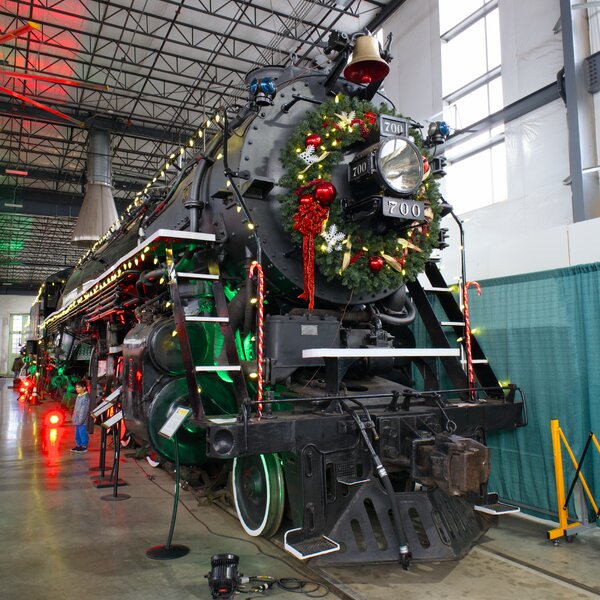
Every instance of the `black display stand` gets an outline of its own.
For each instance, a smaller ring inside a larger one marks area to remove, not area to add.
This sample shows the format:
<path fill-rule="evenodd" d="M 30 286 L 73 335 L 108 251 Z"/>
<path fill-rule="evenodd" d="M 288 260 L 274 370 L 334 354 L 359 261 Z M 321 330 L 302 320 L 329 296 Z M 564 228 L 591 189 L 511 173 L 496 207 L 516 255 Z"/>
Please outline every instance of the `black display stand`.
<path fill-rule="evenodd" d="M 172 541 L 176 519 L 179 498 L 180 480 L 179 445 L 177 431 L 174 436 L 175 462 L 175 492 L 170 527 L 166 544 L 152 547 L 146 551 L 146 556 L 151 559 L 156 560 L 170 560 L 182 557 L 188 554 L 190 550 L 186 545 L 172 545 Z"/>
<path fill-rule="evenodd" d="M 114 455 L 113 468 L 111 474 L 113 489 L 113 493 L 101 497 L 101 500 L 108 501 L 122 501 L 130 498 L 129 494 L 118 494 L 119 480 L 120 444 L 121 423 L 120 419 L 117 424 L 112 427 L 114 439 L 114 444 L 115 450 Z M 103 486 L 97 485 L 97 487 L 106 487 L 108 486 Z M 123 485 L 124 481 L 120 484 Z"/>
<path fill-rule="evenodd" d="M 102 487 L 98 485 L 101 481 L 105 479 L 105 475 L 106 453 L 107 445 L 106 441 L 107 437 L 107 431 L 101 424 L 100 441 L 99 466 L 94 467 L 90 467 L 90 471 L 100 471 L 100 478 L 93 482 L 96 487 Z"/>

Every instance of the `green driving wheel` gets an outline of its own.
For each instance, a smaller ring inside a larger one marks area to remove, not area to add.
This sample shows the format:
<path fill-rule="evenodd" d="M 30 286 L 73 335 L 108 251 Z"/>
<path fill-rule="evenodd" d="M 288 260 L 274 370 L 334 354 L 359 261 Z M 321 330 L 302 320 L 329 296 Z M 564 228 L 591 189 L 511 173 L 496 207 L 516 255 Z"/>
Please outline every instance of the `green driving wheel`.
<path fill-rule="evenodd" d="M 232 484 L 235 506 L 238 517 L 245 531 L 252 536 L 270 537 L 278 530 L 283 516 L 285 493 L 283 472 L 279 456 L 274 454 L 239 457 L 234 459 L 232 475 Z"/>

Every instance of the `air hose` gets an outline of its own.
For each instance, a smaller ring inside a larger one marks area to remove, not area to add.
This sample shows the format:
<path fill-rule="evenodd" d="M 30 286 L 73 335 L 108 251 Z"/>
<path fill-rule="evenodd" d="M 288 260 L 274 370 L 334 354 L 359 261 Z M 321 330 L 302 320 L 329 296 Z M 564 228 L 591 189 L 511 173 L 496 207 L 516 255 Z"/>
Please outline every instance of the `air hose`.
<path fill-rule="evenodd" d="M 371 455 L 375 470 L 381 480 L 385 490 L 390 500 L 393 522 L 399 546 L 399 557 L 400 563 L 403 569 L 408 570 L 411 556 L 409 550 L 408 543 L 395 497 L 395 493 L 387 471 L 383 465 L 372 444 L 366 429 L 374 429 L 374 425 L 369 415 L 367 422 L 363 422 L 355 410 L 348 408 L 343 401 L 341 401 L 342 406 L 351 415 L 357 426 Z M 364 412 L 368 415 L 366 408 L 363 408 Z"/>

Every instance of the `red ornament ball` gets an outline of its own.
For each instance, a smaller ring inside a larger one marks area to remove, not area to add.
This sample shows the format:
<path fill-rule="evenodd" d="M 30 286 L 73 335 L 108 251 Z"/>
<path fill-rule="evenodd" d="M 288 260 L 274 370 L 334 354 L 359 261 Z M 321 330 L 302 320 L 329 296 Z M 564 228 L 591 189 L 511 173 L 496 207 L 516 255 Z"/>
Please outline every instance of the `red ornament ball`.
<path fill-rule="evenodd" d="M 313 203 L 314 201 L 314 197 L 312 194 L 308 193 L 304 193 L 300 196 L 298 201 L 299 205 L 309 205 Z"/>
<path fill-rule="evenodd" d="M 337 191 L 335 187 L 331 182 L 324 181 L 317 183 L 314 187 L 314 197 L 321 205 L 326 206 L 330 206 L 334 201 L 336 197 Z"/>
<path fill-rule="evenodd" d="M 385 264 L 385 260 L 380 256 L 371 256 L 368 261 L 368 265 L 370 270 L 374 273 L 378 273 L 384 268 Z"/>
<path fill-rule="evenodd" d="M 376 123 L 377 117 L 377 116 L 374 112 L 370 111 L 365 111 L 364 113 L 364 117 L 366 121 L 372 125 Z"/>
<path fill-rule="evenodd" d="M 428 160 L 425 156 L 422 156 L 423 160 L 423 169 L 425 175 L 429 170 L 430 166 Z"/>
<path fill-rule="evenodd" d="M 322 137 L 317 134 L 309 134 L 306 138 L 305 142 L 307 147 L 310 146 L 316 147 L 320 146 L 322 142 Z"/>

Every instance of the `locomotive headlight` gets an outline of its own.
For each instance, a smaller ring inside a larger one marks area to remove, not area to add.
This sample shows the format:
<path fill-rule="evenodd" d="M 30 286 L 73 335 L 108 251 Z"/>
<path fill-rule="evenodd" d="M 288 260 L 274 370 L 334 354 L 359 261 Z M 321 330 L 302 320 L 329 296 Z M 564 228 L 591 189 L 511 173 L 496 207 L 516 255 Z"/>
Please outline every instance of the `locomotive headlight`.
<path fill-rule="evenodd" d="M 422 155 L 418 148 L 407 138 L 397 137 L 384 140 L 379 147 L 376 158 L 376 168 L 383 182 L 393 191 L 403 195 L 409 195 L 415 192 L 421 183 L 424 175 Z"/>

